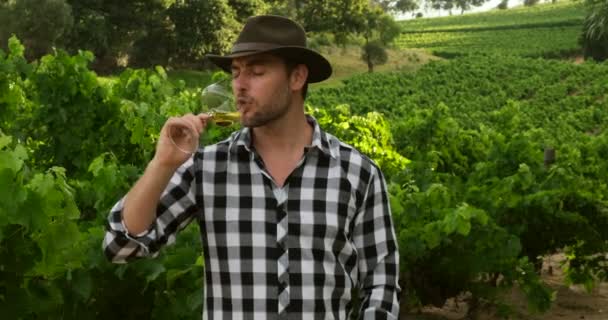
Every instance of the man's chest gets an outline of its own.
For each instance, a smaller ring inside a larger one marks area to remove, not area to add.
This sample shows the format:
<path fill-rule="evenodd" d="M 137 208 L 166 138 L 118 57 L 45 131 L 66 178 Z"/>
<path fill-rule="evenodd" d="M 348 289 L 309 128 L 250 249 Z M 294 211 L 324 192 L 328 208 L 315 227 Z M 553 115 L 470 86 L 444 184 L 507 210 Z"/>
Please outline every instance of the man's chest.
<path fill-rule="evenodd" d="M 236 163 L 227 165 L 225 170 L 203 172 L 197 202 L 199 206 L 199 216 L 204 236 L 212 246 L 229 247 L 240 246 L 275 246 L 277 241 L 277 226 L 281 222 L 287 229 L 289 245 L 310 247 L 324 246 L 337 239 L 349 239 L 352 227 L 352 222 L 361 204 L 361 194 L 343 170 L 330 163 L 318 163 L 309 161 L 294 169 L 287 178 L 283 187 L 279 188 L 270 175 L 255 163 Z"/>

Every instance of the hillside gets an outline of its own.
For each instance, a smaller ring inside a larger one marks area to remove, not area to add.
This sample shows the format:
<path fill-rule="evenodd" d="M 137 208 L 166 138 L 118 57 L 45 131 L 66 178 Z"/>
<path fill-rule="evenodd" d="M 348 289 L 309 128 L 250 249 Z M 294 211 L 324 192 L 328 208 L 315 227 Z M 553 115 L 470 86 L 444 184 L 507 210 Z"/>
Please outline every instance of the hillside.
<path fill-rule="evenodd" d="M 531 7 L 520 7 L 504 10 L 494 10 L 483 13 L 437 18 L 411 20 L 402 22 L 403 33 L 396 41 L 397 46 L 404 49 L 419 48 L 425 49 L 438 56 L 451 57 L 477 53 L 490 53 L 511 54 L 529 57 L 541 57 L 550 58 L 574 56 L 579 53 L 580 49 L 577 41 L 581 31 L 584 12 L 581 2 L 572 2 L 568 1 L 554 4 L 542 4 Z"/>

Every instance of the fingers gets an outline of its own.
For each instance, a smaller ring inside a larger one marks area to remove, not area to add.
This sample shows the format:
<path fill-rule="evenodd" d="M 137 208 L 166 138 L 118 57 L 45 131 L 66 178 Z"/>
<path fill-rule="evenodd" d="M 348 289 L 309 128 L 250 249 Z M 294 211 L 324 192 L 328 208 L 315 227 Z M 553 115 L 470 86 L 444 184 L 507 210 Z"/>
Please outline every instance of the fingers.
<path fill-rule="evenodd" d="M 168 119 L 166 125 L 169 129 L 168 133 L 172 135 L 176 133 L 183 135 L 183 129 L 195 134 L 197 138 L 206 126 L 209 116 L 204 114 L 198 115 L 188 114 L 181 117 L 172 117 Z M 180 130 L 174 130 L 176 129 L 182 129 Z"/>
<path fill-rule="evenodd" d="M 196 117 L 197 117 L 199 121 L 203 124 L 203 129 L 208 123 L 208 121 L 213 117 L 208 113 L 201 113 L 195 116 Z"/>
<path fill-rule="evenodd" d="M 194 133 L 194 138 L 197 140 L 204 127 L 202 122 L 195 116 L 191 114 L 187 114 L 179 119 L 185 124 L 192 133 Z"/>
<path fill-rule="evenodd" d="M 207 113 L 201 113 L 197 115 L 189 114 L 188 114 L 183 117 L 186 121 L 188 121 L 193 124 L 194 124 L 197 133 L 201 133 L 207 125 L 208 121 L 212 117 Z"/>
<path fill-rule="evenodd" d="M 188 114 L 180 117 L 172 117 L 168 119 L 161 130 L 160 137 L 157 147 L 155 158 L 162 163 L 167 163 L 173 165 L 180 165 L 191 155 L 197 150 L 200 135 L 204 130 L 210 117 L 209 115 L 205 114 L 196 115 L 192 114 Z M 176 152 L 178 150 L 182 152 Z"/>

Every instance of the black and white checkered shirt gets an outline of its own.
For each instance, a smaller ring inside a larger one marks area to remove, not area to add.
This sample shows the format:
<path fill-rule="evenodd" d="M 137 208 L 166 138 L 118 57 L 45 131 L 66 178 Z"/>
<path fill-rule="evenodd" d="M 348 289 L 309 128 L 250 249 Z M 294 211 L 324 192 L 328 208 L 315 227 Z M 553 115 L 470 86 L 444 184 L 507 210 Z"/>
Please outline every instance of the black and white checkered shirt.
<path fill-rule="evenodd" d="M 351 288 L 359 287 L 362 298 L 360 316 L 365 319 L 397 319 L 399 311 L 398 250 L 393 227 L 385 181 L 379 168 L 369 159 L 331 135 L 322 131 L 313 117 L 307 117 L 314 130 L 312 144 L 304 149 L 304 157 L 287 179 L 283 187 L 278 187 L 265 169 L 263 161 L 251 146 L 250 129 L 243 128 L 224 141 L 202 148 L 174 174 L 158 205 L 156 221 L 147 232 L 136 236 L 126 234 L 121 215 L 123 204 L 120 200 L 111 211 L 104 246 L 107 257 L 118 264 L 137 257 L 155 256 L 163 245 L 173 243 L 177 232 L 195 219 L 200 225 L 205 263 L 205 299 L 203 319 L 347 319 L 352 308 Z"/>

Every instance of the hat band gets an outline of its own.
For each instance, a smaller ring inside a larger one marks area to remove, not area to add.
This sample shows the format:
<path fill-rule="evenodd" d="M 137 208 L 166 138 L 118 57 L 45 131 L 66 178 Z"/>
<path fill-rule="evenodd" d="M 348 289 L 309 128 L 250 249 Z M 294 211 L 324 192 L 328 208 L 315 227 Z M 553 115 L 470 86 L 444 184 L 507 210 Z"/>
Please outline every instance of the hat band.
<path fill-rule="evenodd" d="M 279 45 L 274 43 L 254 42 L 245 42 L 243 43 L 238 43 L 233 46 L 232 49 L 231 53 L 237 53 L 245 51 L 264 51 L 271 50 L 283 47 L 285 47 L 285 45 Z M 292 46 L 296 46 L 298 45 L 294 45 Z M 302 46 L 302 48 L 306 48 L 304 47 Z"/>

